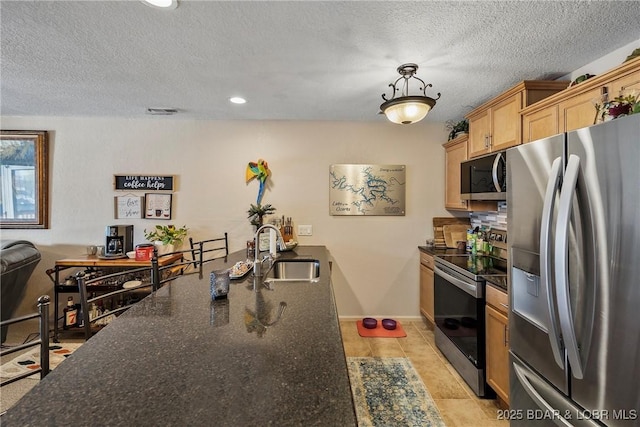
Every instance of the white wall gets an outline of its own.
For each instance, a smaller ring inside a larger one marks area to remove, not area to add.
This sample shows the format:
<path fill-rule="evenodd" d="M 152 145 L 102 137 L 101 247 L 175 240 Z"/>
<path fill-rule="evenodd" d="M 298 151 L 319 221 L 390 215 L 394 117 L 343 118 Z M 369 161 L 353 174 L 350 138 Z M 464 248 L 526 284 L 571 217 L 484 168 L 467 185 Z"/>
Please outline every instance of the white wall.
<path fill-rule="evenodd" d="M 618 65 L 622 64 L 625 60 L 635 49 L 640 48 L 640 39 L 637 40 L 617 49 L 602 57 L 590 63 L 583 66 L 569 74 L 566 75 L 560 78 L 560 80 L 568 80 L 572 81 L 581 75 L 588 74 L 598 75 L 608 71 Z"/>
<path fill-rule="evenodd" d="M 264 157 L 273 173 L 262 203 L 274 204 L 278 215 L 292 216 L 295 224 L 312 224 L 314 236 L 297 238 L 301 245 L 326 245 L 333 259 L 333 280 L 339 314 L 343 316 L 419 316 L 418 299 L 419 264 L 417 247 L 432 235 L 432 217 L 451 215 L 443 209 L 444 189 L 444 149 L 447 133 L 442 123 L 399 126 L 387 123 L 236 121 L 232 122 L 190 121 L 167 118 L 118 119 L 112 118 L 36 118 L 2 117 L 2 129 L 50 130 L 50 230 L 2 230 L 2 239 L 25 239 L 34 242 L 44 255 L 29 284 L 28 291 L 19 314 L 33 310 L 38 295 L 52 292 L 52 284 L 43 271 L 53 266 L 56 259 L 81 255 L 88 244 L 103 244 L 105 225 L 133 223 L 136 244 L 144 241 L 143 229 L 163 222 L 140 219 L 132 221 L 114 220 L 113 196 L 127 193 L 114 191 L 113 174 L 176 175 L 172 224 L 188 226 L 194 238 L 207 238 L 228 231 L 232 251 L 243 249 L 252 231 L 245 212 L 257 196 L 258 183 L 245 184 L 244 176 L 247 163 Z M 399 217 L 338 217 L 328 215 L 329 165 L 341 163 L 406 164 L 406 215 Z"/>

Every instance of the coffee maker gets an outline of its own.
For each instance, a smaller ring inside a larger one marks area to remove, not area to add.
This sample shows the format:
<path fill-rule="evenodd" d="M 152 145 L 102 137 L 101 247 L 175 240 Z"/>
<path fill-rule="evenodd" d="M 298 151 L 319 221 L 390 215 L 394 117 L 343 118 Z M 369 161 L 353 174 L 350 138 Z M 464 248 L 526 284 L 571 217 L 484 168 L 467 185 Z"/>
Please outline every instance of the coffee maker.
<path fill-rule="evenodd" d="M 105 256 L 121 256 L 128 252 L 133 251 L 133 225 L 115 225 L 106 227 L 106 233 Z"/>

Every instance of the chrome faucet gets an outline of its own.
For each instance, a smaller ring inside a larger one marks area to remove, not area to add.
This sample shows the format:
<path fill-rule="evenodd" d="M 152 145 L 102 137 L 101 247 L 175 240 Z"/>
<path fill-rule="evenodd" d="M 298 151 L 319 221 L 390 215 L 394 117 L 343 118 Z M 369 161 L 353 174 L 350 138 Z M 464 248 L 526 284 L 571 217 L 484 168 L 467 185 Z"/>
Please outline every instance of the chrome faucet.
<path fill-rule="evenodd" d="M 254 237 L 255 245 L 254 265 L 253 268 L 254 276 L 259 277 L 262 275 L 262 265 L 265 261 L 269 261 L 270 263 L 277 257 L 277 253 L 270 253 L 261 260 L 259 260 L 259 236 L 262 231 L 267 228 L 273 229 L 277 234 L 277 244 L 281 250 L 287 249 L 284 240 L 278 228 L 271 224 L 265 224 L 257 229 Z M 272 246 L 270 241 L 270 248 Z"/>

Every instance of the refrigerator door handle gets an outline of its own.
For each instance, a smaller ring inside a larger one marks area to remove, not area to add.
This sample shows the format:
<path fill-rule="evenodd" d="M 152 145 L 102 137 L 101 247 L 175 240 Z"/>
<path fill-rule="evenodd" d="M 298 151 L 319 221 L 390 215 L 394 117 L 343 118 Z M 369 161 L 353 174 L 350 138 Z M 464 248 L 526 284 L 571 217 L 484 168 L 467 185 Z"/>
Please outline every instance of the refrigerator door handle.
<path fill-rule="evenodd" d="M 553 300 L 553 291 L 551 283 L 551 230 L 553 218 L 553 212 L 556 194 L 559 189 L 562 175 L 562 158 L 558 157 L 553 161 L 544 199 L 542 213 L 540 237 L 540 277 L 542 284 L 547 290 L 547 302 L 549 314 L 549 323 L 548 328 L 549 338 L 554 358 L 558 366 L 564 369 L 564 360 L 558 327 L 556 323 L 556 312 Z"/>
<path fill-rule="evenodd" d="M 502 190 L 497 174 L 499 165 L 501 161 L 504 161 L 502 152 L 495 157 L 492 168 L 492 178 L 494 186 L 497 192 L 501 192 Z"/>
<path fill-rule="evenodd" d="M 574 377 L 581 380 L 584 376 L 584 369 L 581 363 L 573 319 L 569 293 L 569 282 L 567 261 L 569 232 L 573 198 L 575 194 L 577 181 L 580 168 L 580 159 L 577 155 L 571 154 L 568 160 L 558 207 L 558 215 L 555 248 L 555 270 L 556 296 L 560 325 L 569 362 Z"/>
<path fill-rule="evenodd" d="M 513 372 L 514 372 L 518 380 L 523 387 L 525 391 L 529 396 L 538 406 L 546 411 L 546 413 L 551 414 L 557 413 L 557 409 L 555 408 L 543 398 L 530 381 L 526 371 L 516 363 L 512 363 Z M 562 417 L 556 417 L 553 421 L 559 426 L 573 427 L 572 424 Z"/>

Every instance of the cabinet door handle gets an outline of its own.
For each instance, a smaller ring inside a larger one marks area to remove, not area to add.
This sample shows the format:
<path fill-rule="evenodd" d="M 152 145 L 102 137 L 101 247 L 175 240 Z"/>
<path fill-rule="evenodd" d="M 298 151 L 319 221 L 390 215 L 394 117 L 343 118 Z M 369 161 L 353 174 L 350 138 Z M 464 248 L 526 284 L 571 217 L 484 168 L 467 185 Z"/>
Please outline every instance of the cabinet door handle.
<path fill-rule="evenodd" d="M 506 304 L 502 303 L 500 303 L 501 306 L 508 310 L 509 308 L 510 307 Z"/>
<path fill-rule="evenodd" d="M 489 136 L 486 134 L 485 133 L 484 140 L 484 147 L 487 148 L 488 148 L 488 142 Z"/>
<path fill-rule="evenodd" d="M 504 347 L 507 347 L 508 341 L 507 335 L 508 333 L 508 329 L 507 325 L 504 325 L 503 329 L 503 333 L 504 339 L 503 338 Z"/>

